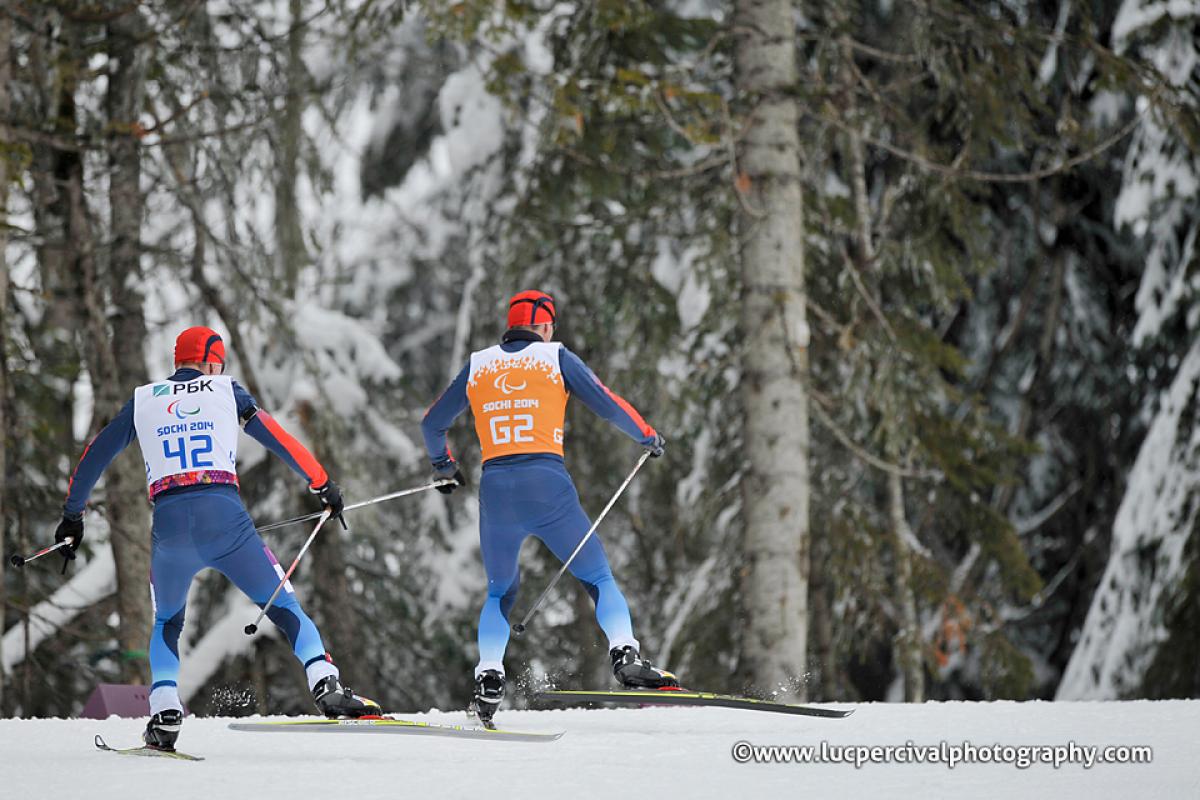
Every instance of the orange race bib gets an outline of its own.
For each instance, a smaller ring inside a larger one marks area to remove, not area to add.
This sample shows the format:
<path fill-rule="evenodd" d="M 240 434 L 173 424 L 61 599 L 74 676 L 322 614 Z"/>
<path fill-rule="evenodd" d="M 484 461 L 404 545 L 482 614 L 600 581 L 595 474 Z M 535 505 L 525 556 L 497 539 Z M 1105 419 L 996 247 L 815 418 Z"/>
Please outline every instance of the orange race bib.
<path fill-rule="evenodd" d="M 568 395 L 560 368 L 560 343 L 534 342 L 517 352 L 507 353 L 499 345 L 471 354 L 467 393 L 474 417 L 476 430 L 481 444 L 483 461 L 509 455 L 543 453 L 563 454 L 563 428 Z"/>

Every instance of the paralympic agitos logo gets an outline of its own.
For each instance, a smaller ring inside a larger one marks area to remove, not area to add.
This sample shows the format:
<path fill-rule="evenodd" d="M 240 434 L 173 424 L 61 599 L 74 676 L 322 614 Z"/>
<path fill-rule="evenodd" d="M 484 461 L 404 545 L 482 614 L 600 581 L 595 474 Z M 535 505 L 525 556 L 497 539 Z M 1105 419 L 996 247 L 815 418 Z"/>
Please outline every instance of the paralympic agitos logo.
<path fill-rule="evenodd" d="M 503 372 L 494 381 L 493 386 L 500 390 L 504 395 L 508 395 L 514 392 L 523 390 L 527 388 L 527 383 L 523 381 L 520 385 L 509 385 L 508 380 L 509 372 Z"/>
<path fill-rule="evenodd" d="M 197 407 L 195 410 L 188 411 L 179 407 L 181 400 L 175 400 L 168 404 L 166 410 L 168 414 L 173 414 L 178 419 L 182 420 L 189 416 L 200 414 L 200 408 Z"/>

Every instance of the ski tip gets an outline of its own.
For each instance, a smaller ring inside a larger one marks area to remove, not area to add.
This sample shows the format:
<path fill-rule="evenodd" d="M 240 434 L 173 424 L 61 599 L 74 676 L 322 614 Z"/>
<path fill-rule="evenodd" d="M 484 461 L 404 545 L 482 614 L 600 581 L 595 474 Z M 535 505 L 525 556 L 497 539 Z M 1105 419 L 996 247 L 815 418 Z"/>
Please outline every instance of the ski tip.
<path fill-rule="evenodd" d="M 97 749 L 105 750 L 110 749 L 107 745 L 103 740 L 101 736 L 97 734 L 94 737 L 94 744 Z"/>

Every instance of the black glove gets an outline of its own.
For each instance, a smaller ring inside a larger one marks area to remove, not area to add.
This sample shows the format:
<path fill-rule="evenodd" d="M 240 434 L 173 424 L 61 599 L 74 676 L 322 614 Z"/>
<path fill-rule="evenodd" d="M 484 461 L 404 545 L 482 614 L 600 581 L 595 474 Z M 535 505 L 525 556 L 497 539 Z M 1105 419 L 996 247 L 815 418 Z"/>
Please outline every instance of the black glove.
<path fill-rule="evenodd" d="M 457 488 L 467 484 L 465 477 L 459 468 L 456 461 L 451 458 L 446 461 L 434 466 L 434 481 L 440 480 L 451 479 L 455 482 L 437 486 L 436 488 L 438 492 L 448 495 Z"/>
<path fill-rule="evenodd" d="M 344 507 L 344 502 L 339 488 L 330 478 L 321 487 L 310 487 L 310 491 L 318 497 L 324 506 L 329 508 L 331 512 L 331 517 L 337 518 L 345 529 L 349 530 L 342 514 Z"/>
<path fill-rule="evenodd" d="M 63 549 L 64 555 L 69 553 L 68 558 L 73 560 L 75 552 L 81 543 L 84 535 L 84 525 L 81 517 L 73 518 L 65 515 L 55 531 L 55 543 L 63 543 L 68 537 L 73 540 Z"/>
<path fill-rule="evenodd" d="M 76 518 L 64 515 L 55 532 L 55 543 L 61 543 L 70 537 L 71 541 L 66 547 L 61 549 L 64 559 L 62 571 L 65 575 L 68 564 L 76 558 L 75 552 L 81 543 L 84 535 L 84 526 L 81 515 Z"/>
<path fill-rule="evenodd" d="M 665 453 L 666 438 L 656 431 L 654 441 L 645 447 L 650 451 L 650 456 L 653 458 L 659 458 Z"/>

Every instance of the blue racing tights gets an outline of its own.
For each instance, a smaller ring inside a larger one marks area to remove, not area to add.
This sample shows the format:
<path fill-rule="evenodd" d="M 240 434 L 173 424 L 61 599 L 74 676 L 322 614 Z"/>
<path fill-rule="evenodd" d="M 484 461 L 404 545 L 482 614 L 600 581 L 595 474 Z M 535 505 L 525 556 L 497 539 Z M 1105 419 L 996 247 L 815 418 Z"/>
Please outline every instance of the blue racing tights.
<path fill-rule="evenodd" d="M 234 486 L 216 484 L 199 489 L 160 495 L 154 503 L 151 566 L 151 583 L 154 606 L 154 626 L 148 651 L 152 673 L 151 714 L 167 708 L 180 708 L 177 687 L 180 663 L 178 645 L 183 626 L 188 589 L 196 573 L 209 566 L 221 572 L 261 608 L 267 602 L 284 573 L 274 555 L 259 536 Z M 289 581 L 266 615 L 287 635 L 296 656 L 305 667 L 311 685 L 326 675 L 338 672 L 328 661 L 318 629 L 300 607 Z"/>
<path fill-rule="evenodd" d="M 577 491 L 562 462 L 548 458 L 513 463 L 485 465 L 480 486 L 480 544 L 488 582 L 487 597 L 480 615 L 478 634 L 480 658 L 475 674 L 491 668 L 503 672 L 503 658 L 509 637 L 509 615 L 519 587 L 518 561 L 520 548 L 526 537 L 532 535 L 544 542 L 561 562 L 567 560 L 592 525 L 579 502 Z M 597 621 L 609 640 L 609 648 L 630 644 L 636 648 L 628 604 L 616 584 L 600 539 L 594 533 L 568 568 L 582 582 L 594 602 Z"/>

